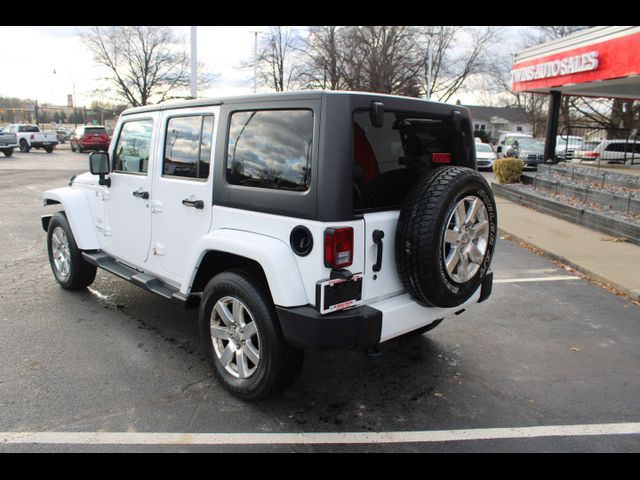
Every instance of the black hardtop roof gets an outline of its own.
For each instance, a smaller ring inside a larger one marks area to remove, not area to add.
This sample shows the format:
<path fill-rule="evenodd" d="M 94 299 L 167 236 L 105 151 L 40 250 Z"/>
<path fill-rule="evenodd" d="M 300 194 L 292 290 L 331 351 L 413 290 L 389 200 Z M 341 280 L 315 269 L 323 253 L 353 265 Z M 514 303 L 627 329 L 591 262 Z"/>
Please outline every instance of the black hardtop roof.
<path fill-rule="evenodd" d="M 121 115 L 137 114 L 135 113 L 158 111 L 193 107 L 191 108 L 216 105 L 283 101 L 314 100 L 320 99 L 324 96 L 338 96 L 367 97 L 374 101 L 378 99 L 383 102 L 385 98 L 413 102 L 436 104 L 463 110 L 468 110 L 466 107 L 458 105 L 452 105 L 419 98 L 367 92 L 339 91 L 327 90 L 306 90 L 302 91 L 280 92 L 253 94 L 189 100 L 130 108 L 124 111 Z"/>

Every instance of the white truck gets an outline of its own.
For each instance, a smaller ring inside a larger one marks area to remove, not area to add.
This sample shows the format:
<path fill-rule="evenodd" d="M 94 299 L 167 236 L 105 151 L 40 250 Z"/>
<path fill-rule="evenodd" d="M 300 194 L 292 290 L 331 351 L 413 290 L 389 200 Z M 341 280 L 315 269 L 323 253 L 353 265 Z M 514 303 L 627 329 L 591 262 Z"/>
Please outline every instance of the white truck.
<path fill-rule="evenodd" d="M 56 132 L 41 132 L 37 125 L 27 124 L 12 124 L 5 127 L 5 131 L 11 133 L 16 133 L 18 144 L 21 152 L 27 153 L 33 148 L 38 149 L 43 148 L 47 153 L 51 153 L 58 143 L 58 140 Z"/>
<path fill-rule="evenodd" d="M 128 109 L 120 116 L 109 151 L 90 154 L 90 172 L 74 177 L 68 186 L 44 192 L 44 205 L 56 205 L 62 210 L 42 217 L 52 272 L 64 289 L 84 289 L 95 280 L 97 266 L 167 299 L 173 299 L 198 310 L 202 348 L 218 381 L 232 393 L 245 400 L 262 399 L 289 386 L 299 374 L 306 348 L 371 350 L 395 337 L 425 333 L 447 317 L 458 315 L 490 296 L 493 276 L 490 267 L 497 236 L 497 212 L 491 189 L 477 169 L 470 112 L 463 107 L 404 97 L 359 93 L 313 91 L 201 100 Z"/>
<path fill-rule="evenodd" d="M 17 137 L 15 133 L 9 133 L 4 131 L 4 129 L 0 129 L 0 150 L 7 158 L 13 154 L 14 149 L 18 147 L 17 141 Z"/>

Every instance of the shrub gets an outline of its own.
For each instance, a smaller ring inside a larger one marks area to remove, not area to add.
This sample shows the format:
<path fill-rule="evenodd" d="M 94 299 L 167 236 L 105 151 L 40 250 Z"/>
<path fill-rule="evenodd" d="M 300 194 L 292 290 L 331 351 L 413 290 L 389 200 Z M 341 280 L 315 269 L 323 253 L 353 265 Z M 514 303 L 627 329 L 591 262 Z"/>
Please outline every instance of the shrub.
<path fill-rule="evenodd" d="M 496 176 L 496 178 L 500 184 L 519 183 L 524 166 L 524 162 L 517 158 L 500 158 L 495 161 L 492 168 Z"/>

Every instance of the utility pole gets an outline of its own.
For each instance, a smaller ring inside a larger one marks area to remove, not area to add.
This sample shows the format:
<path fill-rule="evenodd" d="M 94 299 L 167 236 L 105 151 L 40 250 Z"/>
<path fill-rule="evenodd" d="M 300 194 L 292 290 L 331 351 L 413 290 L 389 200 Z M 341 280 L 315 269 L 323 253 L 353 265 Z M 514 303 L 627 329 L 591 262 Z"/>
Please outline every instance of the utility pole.
<path fill-rule="evenodd" d="M 191 79 L 190 83 L 191 89 L 191 97 L 196 98 L 197 96 L 197 37 L 197 26 L 191 26 Z"/>
<path fill-rule="evenodd" d="M 433 32 L 430 31 L 426 34 L 429 36 L 428 49 L 428 54 L 427 77 L 427 99 L 431 100 L 431 95 L 432 73 L 432 55 L 433 47 L 432 49 Z"/>
<path fill-rule="evenodd" d="M 257 45 L 258 31 L 253 31 L 254 35 L 254 85 L 253 87 L 254 95 L 257 91 Z"/>

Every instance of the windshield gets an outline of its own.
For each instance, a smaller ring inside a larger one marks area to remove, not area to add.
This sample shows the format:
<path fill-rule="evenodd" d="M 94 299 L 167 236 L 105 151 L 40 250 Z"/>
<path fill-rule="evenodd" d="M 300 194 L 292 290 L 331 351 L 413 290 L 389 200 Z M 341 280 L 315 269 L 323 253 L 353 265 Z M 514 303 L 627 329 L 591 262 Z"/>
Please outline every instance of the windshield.
<path fill-rule="evenodd" d="M 538 140 L 532 139 L 522 138 L 517 140 L 518 147 L 522 149 L 544 149 L 544 143 Z"/>
<path fill-rule="evenodd" d="M 104 127 L 86 127 L 84 131 L 84 134 L 102 134 L 106 135 L 106 131 Z"/>
<path fill-rule="evenodd" d="M 557 145 L 560 147 L 568 146 L 569 147 L 578 147 L 582 146 L 583 140 L 581 137 L 570 136 L 568 137 L 558 136 L 557 141 Z"/>
<path fill-rule="evenodd" d="M 27 125 L 23 126 L 19 126 L 18 129 L 19 132 L 27 132 L 34 133 L 39 132 L 39 128 L 37 126 L 33 125 Z"/>
<path fill-rule="evenodd" d="M 479 152 L 493 152 L 493 151 L 490 145 L 486 144 L 478 143 L 476 143 L 476 151 Z"/>

